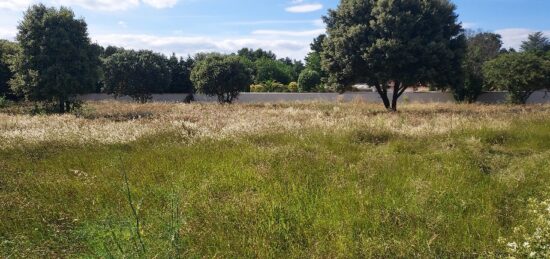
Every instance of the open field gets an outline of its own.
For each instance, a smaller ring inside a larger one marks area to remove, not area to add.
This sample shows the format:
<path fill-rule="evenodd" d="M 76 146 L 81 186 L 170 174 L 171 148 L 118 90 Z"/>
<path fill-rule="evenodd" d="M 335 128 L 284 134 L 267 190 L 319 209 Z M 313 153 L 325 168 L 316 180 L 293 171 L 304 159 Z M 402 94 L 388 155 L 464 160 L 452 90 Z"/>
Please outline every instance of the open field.
<path fill-rule="evenodd" d="M 109 102 L 88 103 L 75 115 L 30 115 L 27 108 L 11 107 L 0 109 L 0 257 L 128 257 L 162 258 L 173 257 L 314 257 L 325 258 L 372 257 L 452 257 L 503 256 L 508 240 L 524 240 L 513 228 L 523 226 L 529 234 L 539 227 L 529 213 L 529 199 L 544 200 L 550 198 L 550 105 L 502 106 L 439 104 L 407 104 L 397 113 L 386 112 L 379 104 L 351 103 L 294 103 L 220 106 L 216 104 L 140 104 Z"/>

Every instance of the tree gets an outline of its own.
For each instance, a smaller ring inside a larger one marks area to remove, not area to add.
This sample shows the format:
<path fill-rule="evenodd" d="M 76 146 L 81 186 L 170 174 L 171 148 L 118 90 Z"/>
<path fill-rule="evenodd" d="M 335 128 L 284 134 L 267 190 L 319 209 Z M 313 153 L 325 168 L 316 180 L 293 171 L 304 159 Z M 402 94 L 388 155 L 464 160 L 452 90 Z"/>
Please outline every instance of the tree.
<path fill-rule="evenodd" d="M 523 51 L 530 52 L 535 52 L 541 54 L 547 51 L 550 51 L 550 41 L 547 37 L 546 38 L 542 32 L 535 32 L 537 33 L 530 34 L 527 41 L 523 41 L 521 46 L 521 50 Z"/>
<path fill-rule="evenodd" d="M 279 60 L 276 60 L 264 58 L 260 58 L 254 62 L 256 72 L 254 80 L 257 83 L 263 83 L 269 81 L 274 81 L 286 84 L 290 83 L 292 80 L 294 71 L 292 67 L 286 64 Z"/>
<path fill-rule="evenodd" d="M 323 43 L 326 37 L 326 34 L 321 34 L 313 40 L 313 41 L 310 45 L 312 51 L 317 53 L 321 53 L 323 50 Z"/>
<path fill-rule="evenodd" d="M 265 51 L 261 48 L 256 50 L 247 48 L 243 48 L 237 52 L 238 57 L 239 56 L 248 58 L 250 61 L 254 62 L 257 60 L 265 58 L 265 59 L 276 60 L 277 58 L 275 54 L 273 52 L 269 51 Z"/>
<path fill-rule="evenodd" d="M 220 103 L 232 103 L 235 98 L 237 98 L 240 92 L 249 87 L 252 81 L 250 73 L 247 67 L 242 61 L 240 57 L 232 55 L 211 54 L 197 62 L 191 73 L 191 80 L 198 91 L 209 96 L 217 96 Z"/>
<path fill-rule="evenodd" d="M 12 90 L 10 89 L 9 82 L 14 76 L 14 73 L 11 67 L 12 62 L 13 58 L 17 55 L 19 51 L 19 47 L 17 43 L 12 42 L 5 40 L 0 40 L 0 98 L 5 97 L 11 99 L 16 99 L 16 97 Z"/>
<path fill-rule="evenodd" d="M 171 80 L 171 74 L 167 59 L 164 55 L 144 50 L 139 51 L 129 50 L 114 53 L 104 61 L 105 84 L 104 93 L 113 94 L 118 97 L 126 95 L 131 97 L 135 100 L 144 103 L 151 99 L 153 93 L 162 93 L 169 87 Z"/>
<path fill-rule="evenodd" d="M 432 84 L 441 87 L 455 86 L 459 83 L 461 76 L 461 64 L 465 49 L 465 39 L 462 28 L 458 23 L 454 5 L 447 0 L 342 0 L 336 10 L 330 10 L 328 16 L 323 19 L 327 25 L 327 38 L 323 41 L 322 66 L 329 74 L 329 85 L 340 91 L 348 89 L 355 83 L 366 83 L 376 88 L 387 109 L 397 110 L 397 100 L 409 86 L 421 84 L 426 85 Z M 388 94 L 389 85 L 394 85 L 391 103 Z"/>
<path fill-rule="evenodd" d="M 511 53 L 502 55 L 486 63 L 483 68 L 483 72 L 489 86 L 494 90 L 504 90 L 509 92 L 510 102 L 518 104 L 524 104 L 534 91 L 543 89 L 550 85 L 550 60 L 530 52 L 525 52 L 521 53 Z"/>
<path fill-rule="evenodd" d="M 167 92 L 174 93 L 183 93 L 194 94 L 194 89 L 193 84 L 190 79 L 191 70 L 194 64 L 194 60 L 190 57 L 186 59 L 180 58 L 179 60 L 174 54 L 168 59 L 168 64 L 170 68 L 171 74 L 172 79 L 169 87 Z"/>
<path fill-rule="evenodd" d="M 486 62 L 495 58 L 502 52 L 502 42 L 500 34 L 483 32 L 481 33 L 474 33 L 467 36 L 467 52 L 463 62 L 464 80 L 462 87 L 457 87 L 455 90 L 455 97 L 460 101 L 466 101 L 470 103 L 475 102 L 478 96 L 482 93 L 484 85 L 484 79 L 482 70 L 483 66 Z"/>
<path fill-rule="evenodd" d="M 300 75 L 298 81 L 298 88 L 300 92 L 311 92 L 315 90 L 317 86 L 319 86 L 321 82 L 321 77 L 317 71 L 305 69 Z"/>
<path fill-rule="evenodd" d="M 31 6 L 25 13 L 23 19 L 19 24 L 17 38 L 21 48 L 21 52 L 14 60 L 15 77 L 11 82 L 12 89 L 16 92 L 22 94 L 30 101 L 57 102 L 60 113 L 72 110 L 76 95 L 92 92 L 98 81 L 99 55 L 100 49 L 98 45 L 92 44 L 87 32 L 87 25 L 83 19 L 75 19 L 73 11 L 64 7 L 58 8 L 48 8 L 42 4 Z"/>

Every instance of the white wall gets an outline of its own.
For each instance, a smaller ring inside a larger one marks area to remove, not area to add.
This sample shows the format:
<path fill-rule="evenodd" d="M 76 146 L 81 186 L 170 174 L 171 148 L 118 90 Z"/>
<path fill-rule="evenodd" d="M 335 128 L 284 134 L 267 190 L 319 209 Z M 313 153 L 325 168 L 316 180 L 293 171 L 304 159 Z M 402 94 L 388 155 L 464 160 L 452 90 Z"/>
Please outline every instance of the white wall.
<path fill-rule="evenodd" d="M 363 92 L 353 93 L 351 92 L 342 94 L 332 93 L 241 93 L 238 98 L 237 103 L 287 102 L 298 101 L 330 101 L 334 102 L 339 101 L 348 102 L 356 100 L 368 102 L 381 102 L 381 99 L 377 93 L 371 92 Z M 441 103 L 454 102 L 453 93 L 435 92 L 414 92 L 410 93 L 404 93 L 399 102 L 426 103 L 430 103 L 437 102 Z M 502 103 L 506 102 L 506 92 L 492 92 L 482 94 L 477 101 L 483 103 Z M 188 94 L 155 94 L 152 101 L 159 102 L 183 102 Z M 528 103 L 550 103 L 550 93 L 541 91 L 535 93 L 529 98 Z M 82 95 L 79 99 L 87 101 L 97 101 L 114 99 L 113 96 L 105 94 L 90 94 L 86 95 Z M 204 95 L 197 94 L 194 99 L 199 102 L 217 102 L 217 97 L 208 97 Z M 127 101 L 131 101 L 130 97 L 122 97 L 117 100 Z"/>

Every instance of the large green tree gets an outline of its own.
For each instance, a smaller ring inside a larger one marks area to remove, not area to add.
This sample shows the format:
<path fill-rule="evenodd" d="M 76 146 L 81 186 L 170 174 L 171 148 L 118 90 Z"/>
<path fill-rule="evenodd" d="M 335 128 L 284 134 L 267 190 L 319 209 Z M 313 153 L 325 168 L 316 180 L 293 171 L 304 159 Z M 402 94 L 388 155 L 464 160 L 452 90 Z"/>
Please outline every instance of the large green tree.
<path fill-rule="evenodd" d="M 21 52 L 14 60 L 15 77 L 11 82 L 13 90 L 24 95 L 28 99 L 32 101 L 57 102 L 60 112 L 70 111 L 77 95 L 92 92 L 98 81 L 100 47 L 91 43 L 87 30 L 87 25 L 83 19 L 76 19 L 72 10 L 64 7 L 57 9 L 38 4 L 30 7 L 24 14 L 24 18 L 19 24 L 17 38 L 21 48 Z"/>
<path fill-rule="evenodd" d="M 193 84 L 190 79 L 190 75 L 194 64 L 194 60 L 190 57 L 186 59 L 180 58 L 178 59 L 174 54 L 169 58 L 168 63 L 170 70 L 172 79 L 169 87 L 167 92 L 174 93 L 183 93 L 194 94 L 194 89 Z"/>
<path fill-rule="evenodd" d="M 522 42 L 521 49 L 522 51 L 531 52 L 535 52 L 539 54 L 544 54 L 544 52 L 550 51 L 550 40 L 541 32 L 536 32 L 534 33 L 529 35 L 527 40 Z"/>
<path fill-rule="evenodd" d="M 467 52 L 463 62 L 464 82 L 462 86 L 458 86 L 455 90 L 455 97 L 460 101 L 464 101 L 472 103 L 476 101 L 478 96 L 483 92 L 484 88 L 483 66 L 486 62 L 495 58 L 502 52 L 502 43 L 501 36 L 498 34 L 485 32 L 479 33 L 470 33 L 467 37 Z"/>
<path fill-rule="evenodd" d="M 329 84 L 341 91 L 348 89 L 355 83 L 363 82 L 375 87 L 387 109 L 397 110 L 397 100 L 409 86 L 421 84 L 445 87 L 458 85 L 461 78 L 461 64 L 465 49 L 465 39 L 461 25 L 457 21 L 454 5 L 447 0 L 342 0 L 336 10 L 331 10 L 324 20 L 327 25 L 327 37 L 323 42 L 322 60 L 324 69 L 329 73 Z M 388 95 L 389 85 L 394 85 L 391 101 Z"/>
<path fill-rule="evenodd" d="M 240 92 L 245 90 L 252 82 L 250 71 L 247 66 L 240 57 L 233 55 L 209 54 L 200 59 L 195 65 L 191 74 L 191 79 L 195 86 L 198 92 L 203 93 L 209 96 L 217 96 L 219 103 L 231 103 L 236 98 L 237 98 Z"/>
<path fill-rule="evenodd" d="M 493 90 L 501 90 L 508 91 L 511 103 L 522 104 L 526 102 L 533 92 L 546 88 L 550 85 L 550 60 L 544 57 L 531 52 L 524 52 L 520 53 L 514 53 L 504 54 L 486 63 L 482 69 L 488 85 Z"/>
<path fill-rule="evenodd" d="M 126 50 L 117 52 L 105 60 L 103 68 L 104 72 L 105 80 L 104 92 L 118 96 L 130 96 L 135 100 L 144 103 L 151 99 L 153 93 L 162 93 L 168 89 L 171 81 L 171 72 L 168 63 L 168 59 L 163 55 L 145 50 L 138 51 L 130 50 Z"/>
<path fill-rule="evenodd" d="M 15 99 L 16 97 L 11 89 L 10 90 L 9 81 L 14 77 L 14 73 L 11 67 L 12 62 L 14 58 L 19 52 L 19 47 L 17 43 L 4 40 L 0 40 L 0 97 L 6 97 L 10 99 Z"/>
<path fill-rule="evenodd" d="M 285 63 L 279 60 L 275 60 L 266 58 L 260 58 L 254 62 L 255 68 L 255 74 L 254 81 L 257 83 L 263 83 L 269 81 L 274 81 L 279 82 L 285 84 L 289 84 L 295 76 L 293 76 L 294 70 L 292 66 Z"/>

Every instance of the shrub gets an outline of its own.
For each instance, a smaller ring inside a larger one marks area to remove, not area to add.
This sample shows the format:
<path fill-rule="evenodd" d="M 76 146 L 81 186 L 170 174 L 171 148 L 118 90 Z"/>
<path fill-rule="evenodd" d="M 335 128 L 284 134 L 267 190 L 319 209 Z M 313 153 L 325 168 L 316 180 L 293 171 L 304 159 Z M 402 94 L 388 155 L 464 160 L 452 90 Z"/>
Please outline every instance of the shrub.
<path fill-rule="evenodd" d="M 283 84 L 276 81 L 268 81 L 263 84 L 265 88 L 265 92 L 287 92 L 288 90 L 288 88 Z"/>
<path fill-rule="evenodd" d="M 539 90 L 543 89 L 550 84 L 550 61 L 533 53 L 508 53 L 500 56 L 486 63 L 483 68 L 483 73 L 486 79 L 487 84 L 493 89 L 508 91 L 511 103 L 524 104 L 533 92 Z"/>
<path fill-rule="evenodd" d="M 255 82 L 260 82 L 275 81 L 280 82 L 284 84 L 287 84 L 291 82 L 293 73 L 293 68 L 290 66 L 278 60 L 274 60 L 265 58 L 261 58 L 254 62 L 256 70 Z"/>
<path fill-rule="evenodd" d="M 0 96 L 0 108 L 2 108 L 6 107 L 8 103 L 7 99 L 3 96 Z"/>
<path fill-rule="evenodd" d="M 250 87 L 250 92 L 265 92 L 265 87 L 261 84 L 252 84 Z"/>
<path fill-rule="evenodd" d="M 298 90 L 298 83 L 296 82 L 291 82 L 290 84 L 289 82 L 288 88 L 289 92 L 297 92 Z"/>
<path fill-rule="evenodd" d="M 311 70 L 305 69 L 307 70 L 302 71 L 302 72 L 299 77 L 298 82 L 299 91 L 302 92 L 310 92 L 314 90 L 321 82 L 321 78 L 318 72 Z"/>
<path fill-rule="evenodd" d="M 240 92 L 245 90 L 251 83 L 251 76 L 247 67 L 238 56 L 230 56 L 218 54 L 210 54 L 197 62 L 191 73 L 191 79 L 198 91 L 209 96 L 217 96 L 220 103 L 231 103 L 238 96 Z"/>
<path fill-rule="evenodd" d="M 171 80 L 171 74 L 167 58 L 163 55 L 155 53 L 151 51 L 137 51 L 129 50 L 115 53 L 106 60 L 104 64 L 105 83 L 104 92 L 118 96 L 122 96 L 126 95 L 131 97 L 135 100 L 144 103 L 151 99 L 153 93 L 162 93 L 169 87 Z"/>

